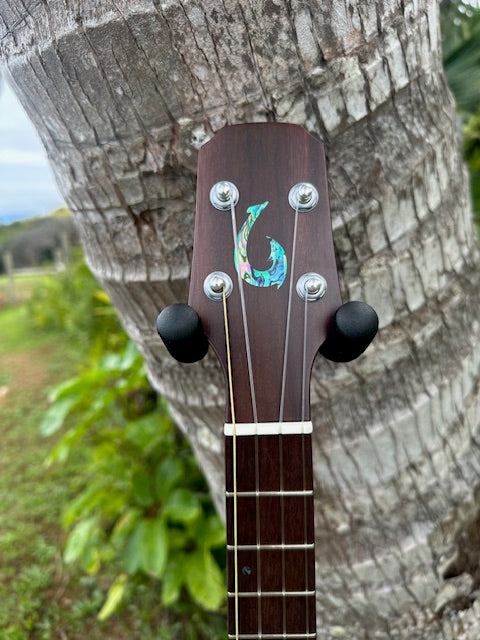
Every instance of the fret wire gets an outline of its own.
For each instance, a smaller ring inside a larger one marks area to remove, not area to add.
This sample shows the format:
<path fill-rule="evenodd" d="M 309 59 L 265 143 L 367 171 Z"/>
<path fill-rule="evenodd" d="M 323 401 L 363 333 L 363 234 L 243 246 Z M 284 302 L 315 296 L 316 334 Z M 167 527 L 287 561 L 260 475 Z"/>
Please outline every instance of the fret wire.
<path fill-rule="evenodd" d="M 261 636 L 262 640 L 281 640 L 290 638 L 301 639 L 316 639 L 316 632 L 298 633 L 290 632 L 288 633 L 264 633 L 260 636 L 258 634 L 239 634 L 238 636 L 228 633 L 228 639 L 231 640 L 250 640 L 258 640 Z"/>
<path fill-rule="evenodd" d="M 274 591 L 270 592 L 264 591 L 242 592 L 238 592 L 238 597 L 246 598 L 253 597 L 295 597 L 311 597 L 315 596 L 315 589 L 310 591 Z M 228 592 L 228 597 L 235 597 L 235 593 Z"/>
<path fill-rule="evenodd" d="M 313 490 L 304 489 L 306 490 L 290 491 L 236 491 L 236 497 L 277 497 L 285 496 L 286 497 L 296 497 L 313 496 Z M 233 497 L 235 493 L 227 491 L 226 490 L 225 494 L 227 498 Z"/>
<path fill-rule="evenodd" d="M 304 543 L 292 544 L 289 543 L 285 544 L 239 544 L 235 545 L 227 544 L 226 547 L 227 551 L 232 551 L 236 549 L 240 551 L 257 550 L 257 549 L 264 550 L 280 550 L 284 549 L 287 550 L 310 549 L 314 549 L 314 543 Z"/>

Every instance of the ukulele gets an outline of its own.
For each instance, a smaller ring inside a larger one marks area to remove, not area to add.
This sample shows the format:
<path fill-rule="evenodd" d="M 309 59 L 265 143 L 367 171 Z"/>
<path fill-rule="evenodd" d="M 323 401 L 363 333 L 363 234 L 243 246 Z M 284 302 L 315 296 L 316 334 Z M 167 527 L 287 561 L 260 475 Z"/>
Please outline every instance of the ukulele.
<path fill-rule="evenodd" d="M 274 123 L 232 125 L 219 131 L 199 152 L 195 230 L 190 289 L 188 304 L 173 304 L 162 311 L 157 320 L 157 329 L 171 355 L 181 362 L 195 362 L 205 356 L 210 344 L 224 369 L 227 391 L 227 414 L 224 428 L 225 444 L 228 605 L 228 638 L 232 640 L 316 639 L 314 513 L 309 383 L 312 366 L 317 351 L 332 361 L 345 362 L 360 356 L 376 334 L 379 322 L 375 311 L 364 302 L 348 302 L 342 305 L 333 245 L 323 144 L 297 125 Z"/>

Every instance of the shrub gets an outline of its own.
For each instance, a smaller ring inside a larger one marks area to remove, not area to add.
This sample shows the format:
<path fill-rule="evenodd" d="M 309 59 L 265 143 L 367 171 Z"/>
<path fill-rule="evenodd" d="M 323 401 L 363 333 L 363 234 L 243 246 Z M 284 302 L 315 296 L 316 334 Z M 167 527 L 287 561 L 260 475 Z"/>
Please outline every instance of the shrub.
<path fill-rule="evenodd" d="M 47 463 L 62 463 L 70 456 L 81 456 L 83 470 L 82 487 L 63 513 L 63 524 L 69 531 L 63 556 L 67 563 L 78 562 L 89 574 L 97 574 L 105 566 L 117 572 L 98 617 L 104 620 L 141 587 L 157 590 L 162 604 L 178 614 L 189 611 L 190 636 L 195 639 L 205 621 L 201 611 L 223 611 L 224 598 L 225 534 L 223 525 L 215 512 L 205 480 L 199 470 L 190 447 L 170 418 L 164 400 L 159 398 L 148 382 L 140 355 L 121 329 L 106 296 L 83 264 L 76 264 L 64 274 L 48 280 L 35 294 L 30 306 L 33 323 L 46 329 L 63 330 L 74 338 L 94 345 L 93 352 L 79 375 L 57 386 L 50 394 L 51 405 L 40 426 L 44 436 L 60 435 Z"/>
<path fill-rule="evenodd" d="M 43 279 L 41 284 L 35 288 L 28 303 L 28 312 L 34 328 L 49 331 L 60 331 L 69 337 L 94 358 L 100 357 L 107 352 L 124 348 L 128 340 L 107 295 L 101 288 L 82 259 L 76 258 L 64 272 Z"/>

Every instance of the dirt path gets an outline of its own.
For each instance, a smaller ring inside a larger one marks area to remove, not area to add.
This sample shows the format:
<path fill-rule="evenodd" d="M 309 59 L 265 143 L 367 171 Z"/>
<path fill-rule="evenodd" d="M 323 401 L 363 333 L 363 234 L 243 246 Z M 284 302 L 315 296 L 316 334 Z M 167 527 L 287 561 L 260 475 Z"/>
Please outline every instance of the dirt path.
<path fill-rule="evenodd" d="M 14 398 L 17 394 L 27 391 L 33 393 L 42 388 L 45 383 L 47 376 L 44 363 L 44 359 L 50 349 L 42 347 L 32 351 L 26 352 L 12 353 L 0 355 L 0 390 L 0 410 L 5 402 L 9 401 Z"/>

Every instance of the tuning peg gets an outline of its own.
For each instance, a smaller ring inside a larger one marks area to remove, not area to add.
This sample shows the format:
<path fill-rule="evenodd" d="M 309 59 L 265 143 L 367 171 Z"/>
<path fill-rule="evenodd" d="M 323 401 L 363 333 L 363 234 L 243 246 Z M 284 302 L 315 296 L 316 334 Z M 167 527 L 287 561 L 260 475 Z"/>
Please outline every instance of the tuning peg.
<path fill-rule="evenodd" d="M 351 301 L 340 306 L 335 313 L 328 328 L 326 339 L 319 349 L 320 353 L 329 360 L 336 362 L 348 362 L 355 359 L 361 355 L 372 341 L 378 331 L 378 317 L 374 309 L 365 302 Z"/>
<path fill-rule="evenodd" d="M 208 350 L 208 342 L 205 336 L 200 318 L 194 309 L 187 304 L 181 303 L 175 303 L 165 308 L 158 316 L 156 325 L 158 333 L 170 354 L 178 361 L 184 363 L 192 363 L 201 360 L 206 354 Z"/>

